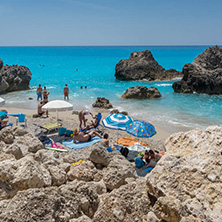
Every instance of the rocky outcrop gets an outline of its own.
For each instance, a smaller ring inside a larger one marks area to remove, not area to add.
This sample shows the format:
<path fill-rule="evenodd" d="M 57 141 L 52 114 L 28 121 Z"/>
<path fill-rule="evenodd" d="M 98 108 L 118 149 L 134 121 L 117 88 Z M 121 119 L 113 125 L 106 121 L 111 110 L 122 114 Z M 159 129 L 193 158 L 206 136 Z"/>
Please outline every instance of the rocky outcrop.
<path fill-rule="evenodd" d="M 168 80 L 173 79 L 173 78 L 182 76 L 181 73 L 173 69 L 167 70 L 166 70 L 161 66 L 158 63 L 154 58 L 152 54 L 149 50 L 144 50 L 146 51 L 135 52 L 131 53 L 129 59 L 124 59 L 119 62 L 116 66 L 115 71 L 115 77 L 120 80 L 125 80 L 129 81 L 134 80 L 146 80 L 150 81 L 159 80 Z"/>
<path fill-rule="evenodd" d="M 96 102 L 91 105 L 95 108 L 101 108 L 108 109 L 113 108 L 113 107 L 109 100 L 104 97 L 97 97 L 97 98 Z"/>
<path fill-rule="evenodd" d="M 165 143 L 166 150 L 165 154 L 158 163 L 154 170 L 145 177 L 139 178 L 135 172 L 134 164 L 130 162 L 117 151 L 109 152 L 95 143 L 84 162 L 72 164 L 76 159 L 72 152 L 66 153 L 54 152 L 43 148 L 39 149 L 41 142 L 35 141 L 35 137 L 29 133 L 19 128 L 6 130 L 14 138 L 10 144 L 0 140 L 0 221 L 15 221 L 19 222 L 28 221 L 85 221 L 101 222 L 105 221 L 142 222 L 201 222 L 218 222 L 222 221 L 222 148 L 222 127 L 209 127 L 205 130 L 195 129 L 185 133 L 181 132 L 170 136 Z M 35 149 L 29 149 L 28 139 L 33 142 Z"/>
<path fill-rule="evenodd" d="M 160 98 L 161 96 L 160 92 L 159 91 L 156 87 L 150 87 L 148 88 L 144 86 L 136 86 L 134 87 L 129 87 L 122 96 L 123 99 L 149 99 Z"/>
<path fill-rule="evenodd" d="M 178 81 L 173 84 L 173 88 L 175 92 L 180 93 L 194 93 L 192 92 L 211 94 L 209 95 L 216 94 L 222 94 L 222 50 L 219 46 L 215 46 L 207 49 L 201 54 L 196 57 L 194 61 L 190 64 L 185 64 L 182 72 L 184 76 L 183 76 L 182 80 Z"/>
<path fill-rule="evenodd" d="M 222 127 L 209 127 L 205 130 L 195 129 L 189 132 L 175 134 L 169 137 L 165 143 L 166 153 L 159 162 L 151 174 L 148 175 L 147 179 L 147 183 L 149 190 L 149 194 L 156 198 L 153 210 L 157 217 L 165 221 L 175 222 L 184 221 L 212 221 L 217 222 L 222 221 L 222 176 Z"/>
<path fill-rule="evenodd" d="M 4 93 L 13 91 L 24 90 L 29 89 L 29 83 L 31 79 L 31 75 L 32 75 L 30 71 L 27 67 L 23 66 L 19 66 L 15 65 L 9 66 L 8 65 L 4 66 L 2 60 L 0 62 L 0 93 Z"/>

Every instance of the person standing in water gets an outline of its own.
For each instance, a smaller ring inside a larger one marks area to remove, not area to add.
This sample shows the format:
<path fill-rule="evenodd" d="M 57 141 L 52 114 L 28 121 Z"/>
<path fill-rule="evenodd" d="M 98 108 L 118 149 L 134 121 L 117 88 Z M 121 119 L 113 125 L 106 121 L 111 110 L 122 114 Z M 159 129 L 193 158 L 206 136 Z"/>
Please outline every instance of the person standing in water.
<path fill-rule="evenodd" d="M 39 97 L 42 101 L 42 88 L 40 83 L 39 86 L 37 89 L 37 101 L 39 101 Z"/>
<path fill-rule="evenodd" d="M 69 95 L 68 97 L 69 93 L 69 89 L 67 85 L 68 84 L 65 84 L 64 91 L 64 100 L 69 100 Z"/>
<path fill-rule="evenodd" d="M 48 102 L 48 96 L 50 93 L 51 92 L 47 91 L 45 86 L 44 85 L 44 90 L 42 92 L 44 105 L 45 104 Z"/>

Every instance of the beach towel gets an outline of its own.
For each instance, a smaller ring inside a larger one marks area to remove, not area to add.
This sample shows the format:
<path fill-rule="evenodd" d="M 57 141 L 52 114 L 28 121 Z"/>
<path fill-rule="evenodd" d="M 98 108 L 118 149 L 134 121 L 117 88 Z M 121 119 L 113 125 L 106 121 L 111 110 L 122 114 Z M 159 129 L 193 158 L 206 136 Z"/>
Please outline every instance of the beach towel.
<path fill-rule="evenodd" d="M 123 138 L 119 138 L 116 142 L 119 144 L 123 144 L 121 145 L 128 146 L 133 145 L 137 142 L 141 143 L 140 144 L 144 146 L 147 146 L 148 144 L 141 142 L 138 141 L 140 140 L 135 139 L 131 137 L 121 137 Z"/>
<path fill-rule="evenodd" d="M 87 142 L 81 142 L 73 143 L 73 139 L 67 141 L 63 141 L 62 144 L 70 148 L 74 149 L 78 149 L 83 148 L 98 142 L 102 140 L 102 139 L 96 136 L 94 137 L 89 141 Z"/>

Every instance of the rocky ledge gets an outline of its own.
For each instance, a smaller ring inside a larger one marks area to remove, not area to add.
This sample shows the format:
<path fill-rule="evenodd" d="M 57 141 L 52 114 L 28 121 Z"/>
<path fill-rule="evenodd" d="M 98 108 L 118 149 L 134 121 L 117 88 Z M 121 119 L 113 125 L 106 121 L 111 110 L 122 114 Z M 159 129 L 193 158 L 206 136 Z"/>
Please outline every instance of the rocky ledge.
<path fill-rule="evenodd" d="M 126 91 L 122 96 L 123 99 L 149 99 L 160 98 L 161 96 L 160 92 L 159 91 L 156 87 L 149 87 L 149 88 L 142 86 L 137 86 L 133 87 L 129 87 Z"/>
<path fill-rule="evenodd" d="M 146 51 L 135 52 L 131 53 L 129 59 L 124 59 L 119 62 L 116 66 L 115 71 L 115 77 L 120 80 L 125 80 L 129 81 L 132 80 L 146 80 L 150 81 L 159 80 L 170 80 L 176 77 L 181 77 L 182 75 L 181 73 L 173 69 L 167 70 L 166 70 L 161 66 L 158 63 L 154 58 L 150 50 L 144 50 Z"/>
<path fill-rule="evenodd" d="M 173 86 L 174 91 L 178 93 L 193 93 L 193 92 L 210 94 L 222 94 L 222 50 L 219 46 L 215 46 L 207 49 L 201 54 L 196 57 L 194 61 L 190 64 L 185 64 L 182 72 L 184 76 L 183 76 L 182 80 L 174 83 Z"/>
<path fill-rule="evenodd" d="M 30 71 L 27 67 L 23 66 L 14 65 L 10 66 L 9 65 L 3 66 L 3 63 L 1 59 L 0 60 L 0 93 L 4 93 L 13 91 L 24 90 L 29 89 L 29 83 L 31 79 L 31 75 L 32 75 Z"/>
<path fill-rule="evenodd" d="M 101 222 L 107 221 L 140 222 L 164 222 L 222 222 L 222 214 L 222 127 L 209 127 L 205 130 L 196 129 L 184 133 L 180 132 L 169 137 L 165 144 L 166 152 L 153 171 L 145 177 L 138 177 L 135 171 L 134 164 L 129 162 L 117 151 L 109 152 L 95 143 L 84 163 L 83 162 L 72 165 L 73 162 L 78 161 L 72 152 L 66 153 L 60 153 L 46 150 L 38 139 L 31 134 L 20 128 L 5 128 L 0 131 L 0 221 L 15 221 L 19 222 L 28 221 Z"/>
<path fill-rule="evenodd" d="M 92 107 L 96 108 L 100 108 L 107 109 L 113 108 L 113 107 L 109 100 L 104 97 L 97 97 L 97 98 L 96 102 L 92 104 Z"/>

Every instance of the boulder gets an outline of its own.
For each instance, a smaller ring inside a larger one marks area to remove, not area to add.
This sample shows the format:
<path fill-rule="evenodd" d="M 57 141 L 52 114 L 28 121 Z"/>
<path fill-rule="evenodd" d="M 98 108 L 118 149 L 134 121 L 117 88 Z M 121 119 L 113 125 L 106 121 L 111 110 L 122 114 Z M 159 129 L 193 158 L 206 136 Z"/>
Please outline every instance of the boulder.
<path fill-rule="evenodd" d="M 198 220 L 189 220 L 192 221 L 222 221 L 222 176 L 222 154 L 222 127 L 209 127 L 205 130 L 195 129 L 188 132 L 182 132 L 171 135 L 167 140 L 165 144 L 166 152 L 152 172 L 147 175 L 147 184 L 149 191 L 149 195 L 155 199 L 154 212 L 159 219 L 166 221 L 178 222 L 181 221 L 188 221 L 188 218 L 194 217 Z"/>
<path fill-rule="evenodd" d="M 90 154 L 89 158 L 93 163 L 97 164 L 101 164 L 103 166 L 108 166 L 109 163 L 111 159 L 110 153 L 105 149 L 99 147 L 95 147 L 97 148 L 94 148 Z"/>
<path fill-rule="evenodd" d="M 96 102 L 92 104 L 93 107 L 107 109 L 113 108 L 113 107 L 109 100 L 104 97 L 97 97 L 97 98 Z"/>
<path fill-rule="evenodd" d="M 144 86 L 136 86 L 134 87 L 129 87 L 122 96 L 123 99 L 149 99 L 160 98 L 161 96 L 161 95 L 158 89 L 154 87 L 150 87 L 148 88 Z"/>
<path fill-rule="evenodd" d="M 3 62 L 1 58 L 0 60 L 0 70 L 1 70 L 3 66 Z"/>
<path fill-rule="evenodd" d="M 154 58 L 152 54 L 149 50 L 144 50 L 146 51 L 135 52 L 131 53 L 129 59 L 124 59 L 122 60 L 116 65 L 115 70 L 115 77 L 120 80 L 125 80 L 129 81 L 136 80 L 144 80 L 144 79 L 149 81 L 160 80 L 168 80 L 181 76 L 181 73 L 173 69 L 167 70 L 166 70 L 161 66 L 158 63 Z"/>
<path fill-rule="evenodd" d="M 86 182 L 91 181 L 94 179 L 94 175 L 95 175 L 97 171 L 92 162 L 88 161 L 86 161 L 82 163 L 78 163 L 74 165 L 73 164 L 70 168 L 70 170 L 67 174 L 67 178 L 72 181 L 76 179 L 86 181 Z"/>
<path fill-rule="evenodd" d="M 6 127 L 0 130 L 0 141 L 2 141 L 7 144 L 9 144 L 13 143 L 15 137 L 14 137 L 12 129 L 8 127 Z"/>
<path fill-rule="evenodd" d="M 126 222 L 143 221 L 142 219 L 143 215 L 147 215 L 150 210 L 151 206 L 150 200 L 147 195 L 147 191 L 146 186 L 144 181 L 137 181 L 137 183 L 133 183 L 125 185 L 121 187 L 101 196 L 99 206 L 93 218 L 93 222 L 115 221 L 116 222 L 121 221 Z"/>
<path fill-rule="evenodd" d="M 126 180 L 126 178 L 134 177 L 135 175 L 135 166 L 129 162 L 126 158 L 121 155 L 115 155 L 112 159 L 107 167 L 108 168 L 104 168 L 103 173 L 103 180 L 108 190 L 112 190 L 118 188 L 123 185 L 127 183 Z"/>
<path fill-rule="evenodd" d="M 8 92 L 21 90 L 25 90 L 29 89 L 29 83 L 31 79 L 31 75 L 32 75 L 30 71 L 27 67 L 23 66 L 11 66 L 5 65 L 7 66 L 3 66 L 0 70 L 0 93 L 4 93 Z"/>
<path fill-rule="evenodd" d="M 173 86 L 174 91 L 178 93 L 195 93 L 193 92 L 201 93 L 205 93 L 210 95 L 215 94 L 222 94 L 222 49 L 218 46 L 214 46 L 205 50 L 202 54 L 198 55 L 192 63 L 186 64 L 184 65 L 182 73 L 183 73 L 183 77 L 181 80 L 174 83 Z"/>
<path fill-rule="evenodd" d="M 23 154 L 19 146 L 14 144 L 11 145 L 6 147 L 4 150 L 5 153 L 14 155 L 16 159 L 21 159 L 23 156 Z"/>
<path fill-rule="evenodd" d="M 129 115 L 127 111 L 119 111 L 118 109 L 114 109 L 110 111 L 110 114 L 119 114 L 120 113 L 127 116 Z"/>

